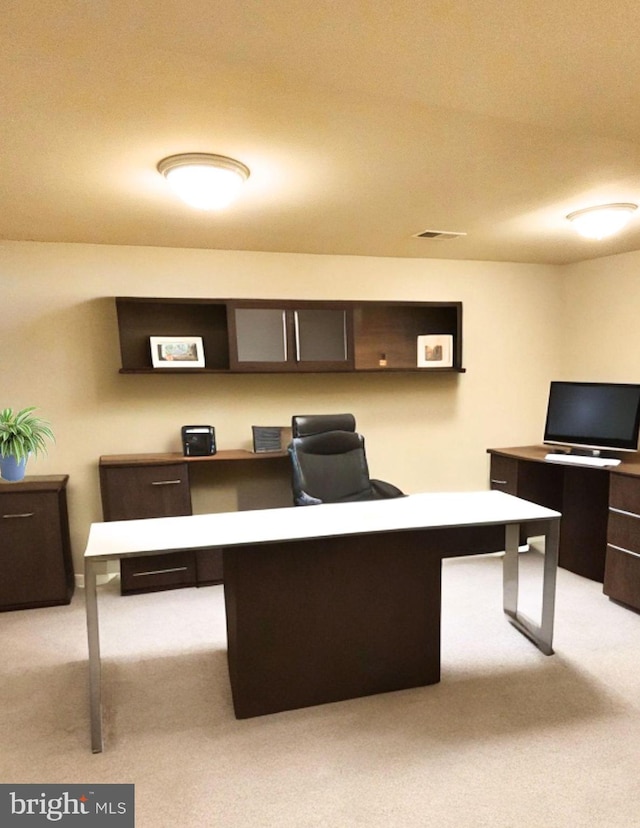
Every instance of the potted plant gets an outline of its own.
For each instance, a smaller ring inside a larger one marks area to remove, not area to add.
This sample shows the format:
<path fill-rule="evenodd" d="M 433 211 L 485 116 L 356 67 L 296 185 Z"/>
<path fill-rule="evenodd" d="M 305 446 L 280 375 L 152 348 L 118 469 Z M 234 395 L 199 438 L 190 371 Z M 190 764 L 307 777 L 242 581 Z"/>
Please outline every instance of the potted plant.
<path fill-rule="evenodd" d="M 0 411 L 0 478 L 13 482 L 21 480 L 24 476 L 26 463 L 30 454 L 37 455 L 47 453 L 46 439 L 55 440 L 50 424 L 46 421 L 33 414 L 35 407 L 27 407 L 15 413 L 10 407 Z"/>

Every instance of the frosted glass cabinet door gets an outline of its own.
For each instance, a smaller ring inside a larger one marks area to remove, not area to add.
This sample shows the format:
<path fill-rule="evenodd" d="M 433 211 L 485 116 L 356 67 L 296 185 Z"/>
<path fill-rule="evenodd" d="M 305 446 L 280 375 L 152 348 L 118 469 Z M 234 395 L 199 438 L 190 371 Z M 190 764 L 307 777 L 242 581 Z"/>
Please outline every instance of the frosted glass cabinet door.
<path fill-rule="evenodd" d="M 236 335 L 238 362 L 243 363 L 268 362 L 285 363 L 287 359 L 286 312 L 282 309 L 236 308 L 235 313 Z"/>
<path fill-rule="evenodd" d="M 347 343 L 346 312 L 342 310 L 326 309 L 308 309 L 294 311 L 297 353 L 296 357 L 299 362 L 346 362 L 348 358 Z"/>
<path fill-rule="evenodd" d="M 348 315 L 346 310 L 333 308 L 240 308 L 236 307 L 234 311 L 235 333 L 235 348 L 237 355 L 237 365 L 240 370 L 304 371 L 309 370 L 347 370 L 352 362 L 348 345 Z"/>

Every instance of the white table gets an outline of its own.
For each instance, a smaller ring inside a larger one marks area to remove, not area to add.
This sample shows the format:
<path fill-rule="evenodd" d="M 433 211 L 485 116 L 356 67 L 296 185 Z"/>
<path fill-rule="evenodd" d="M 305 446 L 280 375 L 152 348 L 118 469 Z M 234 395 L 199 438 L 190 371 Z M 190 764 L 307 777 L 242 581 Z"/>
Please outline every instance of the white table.
<path fill-rule="evenodd" d="M 546 654 L 551 654 L 560 513 L 498 491 L 417 494 L 390 500 L 100 523 L 92 524 L 85 553 L 85 576 L 90 682 L 92 752 L 102 751 L 101 670 L 96 579 L 98 563 L 140 555 L 189 549 L 223 548 L 230 677 L 236 714 L 240 718 L 379 692 L 432 683 L 439 680 L 440 574 L 442 557 L 484 553 L 505 548 L 503 571 L 503 607 L 511 622 Z M 535 534 L 546 535 L 540 623 L 533 622 L 518 611 L 518 550 L 521 525 L 535 524 Z"/>

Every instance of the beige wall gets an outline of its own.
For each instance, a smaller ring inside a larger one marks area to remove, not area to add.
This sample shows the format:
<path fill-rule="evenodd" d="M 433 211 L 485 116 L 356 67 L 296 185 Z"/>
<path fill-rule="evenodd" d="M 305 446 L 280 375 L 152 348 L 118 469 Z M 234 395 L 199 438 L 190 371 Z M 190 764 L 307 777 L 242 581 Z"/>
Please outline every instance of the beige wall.
<path fill-rule="evenodd" d="M 640 382 L 640 291 L 638 277 L 640 270 L 640 250 L 569 266 L 563 269 L 563 289 L 565 294 L 564 347 L 566 379 L 590 381 Z"/>
<path fill-rule="evenodd" d="M 487 487 L 487 446 L 524 444 L 541 440 L 548 382 L 563 371 L 564 269 L 548 266 L 433 260 L 417 260 L 8 242 L 0 244 L 1 321 L 0 407 L 36 405 L 52 423 L 58 439 L 47 457 L 30 463 L 29 474 L 69 473 L 69 503 L 75 568 L 78 573 L 90 523 L 101 518 L 96 460 L 104 454 L 179 450 L 179 429 L 182 424 L 203 422 L 215 425 L 219 448 L 251 447 L 251 425 L 287 425 L 292 414 L 352 410 L 366 439 L 371 474 L 394 482 L 407 491 L 476 489 Z M 464 304 L 464 363 L 468 371 L 461 375 L 305 375 L 299 376 L 121 375 L 113 296 L 117 295 L 340 299 L 461 300 Z M 610 292 L 601 286 L 599 265 L 571 269 L 568 279 L 572 296 L 571 329 L 581 341 L 590 339 L 572 299 L 584 269 L 591 289 L 580 297 L 586 314 Z M 621 336 L 591 345 L 613 351 Z M 624 275 L 616 275 L 628 290 L 633 268 L 629 262 Z M 632 319 L 623 297 L 615 298 L 629 323 Z M 209 508 L 228 507 L 228 491 Z M 575 348 L 571 349 L 571 370 L 578 368 Z M 601 328 L 609 337 L 614 324 Z M 612 356 L 603 360 L 611 368 Z"/>

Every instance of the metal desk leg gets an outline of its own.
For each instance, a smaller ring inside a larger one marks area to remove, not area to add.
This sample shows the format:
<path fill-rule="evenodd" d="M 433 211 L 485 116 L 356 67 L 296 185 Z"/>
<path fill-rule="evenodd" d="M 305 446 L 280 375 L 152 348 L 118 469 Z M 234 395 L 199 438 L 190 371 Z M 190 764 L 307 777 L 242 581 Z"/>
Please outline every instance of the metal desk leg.
<path fill-rule="evenodd" d="M 85 596 L 88 640 L 89 666 L 90 717 L 91 725 L 91 744 L 93 753 L 103 752 L 102 723 L 101 680 L 101 669 L 97 593 L 96 563 L 90 560 L 85 560 Z"/>
<path fill-rule="evenodd" d="M 546 655 L 554 654 L 552 649 L 554 617 L 557 563 L 558 559 L 559 519 L 548 521 L 545 537 L 545 555 L 542 586 L 543 592 L 540 624 L 535 623 L 518 611 L 518 578 L 519 560 L 518 556 L 519 534 L 519 525 L 507 525 L 505 536 L 505 555 L 503 563 L 503 608 L 512 624 L 526 636 Z"/>

